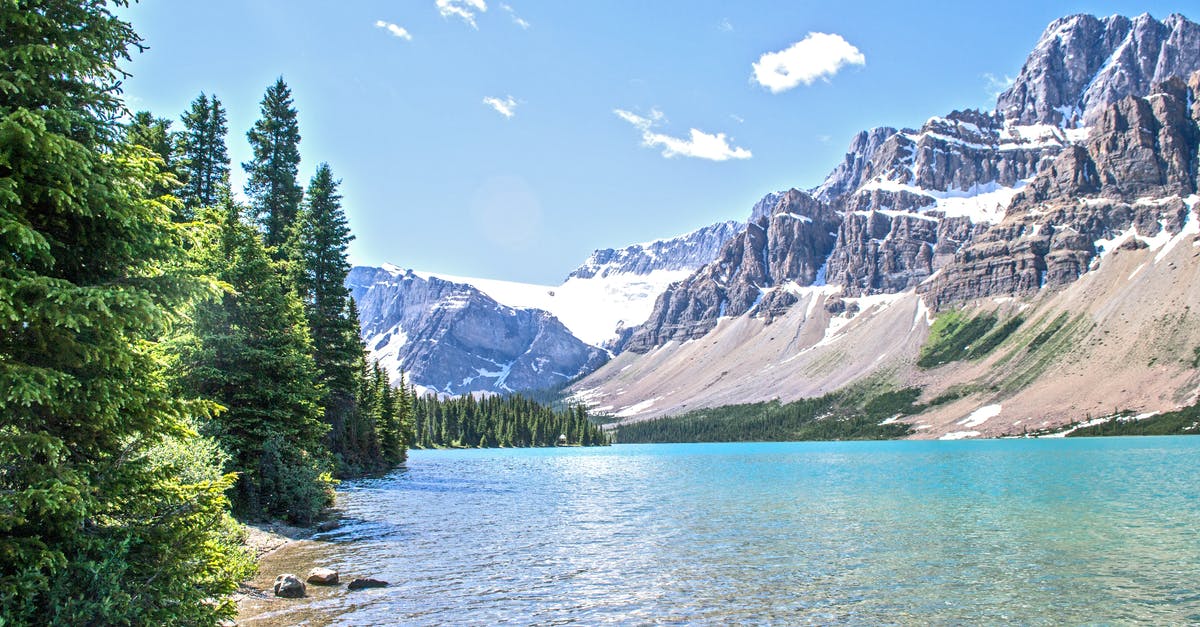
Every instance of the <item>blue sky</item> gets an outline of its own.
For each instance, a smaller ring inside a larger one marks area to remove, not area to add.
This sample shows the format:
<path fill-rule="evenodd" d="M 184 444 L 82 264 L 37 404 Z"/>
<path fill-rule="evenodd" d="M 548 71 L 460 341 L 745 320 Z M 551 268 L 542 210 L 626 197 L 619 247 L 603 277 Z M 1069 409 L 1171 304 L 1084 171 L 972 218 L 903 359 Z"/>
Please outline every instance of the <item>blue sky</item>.
<path fill-rule="evenodd" d="M 1159 19 L 1187 8 L 1158 2 L 726 2 L 415 0 L 333 2 L 256 0 L 150 1 L 123 11 L 150 48 L 126 66 L 133 75 L 125 84 L 128 106 L 175 119 L 201 91 L 219 96 L 228 110 L 235 187 L 245 182 L 238 164 L 249 157 L 245 139 L 266 86 L 281 74 L 293 90 L 301 126 L 302 182 L 325 160 L 342 181 L 343 204 L 357 238 L 350 250 L 352 263 L 375 265 L 386 263 L 451 274 L 555 284 L 594 250 L 675 235 L 721 220 L 746 218 L 752 204 L 767 191 L 819 185 L 857 131 L 878 125 L 917 126 L 929 117 L 964 108 L 992 109 L 998 84 L 1015 75 L 1045 26 L 1054 18 L 1077 12 L 1135 15 L 1147 11 Z M 773 55 L 807 40 L 793 55 Z M 789 67 L 791 81 L 773 69 Z"/>

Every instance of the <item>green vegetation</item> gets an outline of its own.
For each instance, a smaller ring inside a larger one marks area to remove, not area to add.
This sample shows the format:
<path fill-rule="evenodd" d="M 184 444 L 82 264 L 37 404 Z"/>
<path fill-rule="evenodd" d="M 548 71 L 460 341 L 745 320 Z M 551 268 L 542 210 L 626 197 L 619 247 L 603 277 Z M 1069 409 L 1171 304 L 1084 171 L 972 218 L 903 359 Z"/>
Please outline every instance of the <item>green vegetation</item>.
<path fill-rule="evenodd" d="M 895 417 L 919 413 L 925 407 L 914 403 L 920 395 L 920 388 L 878 391 L 866 386 L 858 386 L 819 397 L 784 404 L 777 401 L 727 406 L 693 411 L 680 415 L 620 426 L 615 439 L 625 443 L 835 440 L 870 440 L 900 438 L 911 433 L 911 427 L 901 422 L 884 422 Z"/>
<path fill-rule="evenodd" d="M 962 311 L 950 311 L 939 316 L 932 325 L 927 343 L 921 349 L 917 364 L 921 368 L 932 368 L 950 362 L 968 359 L 978 359 L 988 354 L 1001 344 L 1024 323 L 1022 316 L 1015 316 L 1001 323 L 996 315 L 991 313 L 981 314 L 969 319 Z"/>
<path fill-rule="evenodd" d="M 980 338 L 992 328 L 996 321 L 996 317 L 989 315 L 981 315 L 974 318 L 967 318 L 961 311 L 950 311 L 939 315 L 931 327 L 927 342 L 921 349 L 917 363 L 919 367 L 930 368 L 950 362 L 964 359 L 971 343 Z"/>
<path fill-rule="evenodd" d="M 1176 411 L 1164 413 L 1139 420 L 1134 420 L 1128 411 L 1100 424 L 1079 428 L 1069 433 L 1068 437 L 1118 436 L 1145 435 L 1200 435 L 1200 405 L 1193 405 Z"/>
<path fill-rule="evenodd" d="M 494 396 L 478 399 L 470 394 L 442 401 L 432 394 L 416 399 L 414 411 L 416 427 L 414 445 L 423 448 L 448 447 L 481 448 L 510 447 L 538 447 L 559 445 L 596 446 L 609 444 L 609 438 L 598 426 L 589 421 L 586 410 L 580 405 L 557 411 L 547 406 L 518 394 L 503 397 Z"/>
<path fill-rule="evenodd" d="M 263 117 L 251 130 L 250 210 L 231 201 L 224 109 L 217 97 L 201 95 L 182 118 L 183 131 L 147 111 L 129 115 L 119 97 L 120 64 L 139 43 L 136 33 L 111 12 L 125 1 L 9 0 L 0 6 L 0 236 L 7 254 L 0 256 L 0 625 L 216 625 L 235 616 L 230 594 L 254 569 L 231 511 L 249 520 L 277 516 L 311 522 L 330 501 L 333 476 L 380 471 L 401 462 L 413 437 L 411 396 L 390 386 L 379 366 L 367 363 L 352 302 L 344 288 L 349 232 L 331 169 L 319 167 L 306 196 L 296 180 L 299 134 L 287 84 L 277 80 L 263 100 Z"/>

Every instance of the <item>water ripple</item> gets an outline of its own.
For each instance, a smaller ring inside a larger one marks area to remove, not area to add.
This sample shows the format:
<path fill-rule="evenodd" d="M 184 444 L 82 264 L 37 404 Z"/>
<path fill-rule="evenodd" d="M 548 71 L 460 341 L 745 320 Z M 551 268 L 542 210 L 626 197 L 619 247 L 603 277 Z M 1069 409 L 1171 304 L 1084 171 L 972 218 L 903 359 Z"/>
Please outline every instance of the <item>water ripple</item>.
<path fill-rule="evenodd" d="M 1200 614 L 1200 437 L 1096 440 L 619 446 L 601 450 L 563 449 L 528 451 L 415 451 L 406 469 L 383 478 L 346 483 L 338 501 L 348 522 L 336 531 L 278 552 L 263 567 L 264 582 L 279 572 L 328 564 L 351 576 L 369 575 L 393 582 L 389 588 L 350 593 L 340 589 L 314 591 L 308 600 L 251 604 L 242 618 L 245 625 L 311 625 L 826 624 L 896 625 L 931 624 L 1195 623 Z"/>

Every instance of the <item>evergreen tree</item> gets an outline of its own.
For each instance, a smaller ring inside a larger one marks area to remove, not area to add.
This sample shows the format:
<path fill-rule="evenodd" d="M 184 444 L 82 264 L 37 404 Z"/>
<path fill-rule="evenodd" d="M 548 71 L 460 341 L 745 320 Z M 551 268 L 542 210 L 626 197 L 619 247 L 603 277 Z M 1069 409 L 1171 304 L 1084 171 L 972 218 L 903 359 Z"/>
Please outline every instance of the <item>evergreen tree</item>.
<path fill-rule="evenodd" d="M 139 41 L 130 26 L 114 16 L 109 5 L 125 6 L 121 1 L 11 0 L 0 4 L 0 240 L 0 451 L 0 623 L 7 625 L 159 624 L 174 625 L 214 624 L 235 610 L 227 598 L 249 566 L 224 533 L 225 491 L 234 478 L 212 471 L 211 460 L 200 454 L 189 461 L 205 467 L 189 478 L 179 460 L 164 453 L 164 445 L 194 449 L 197 441 L 187 419 L 210 412 L 212 405 L 176 399 L 167 388 L 158 343 L 188 301 L 202 294 L 202 283 L 182 270 L 184 232 L 172 220 L 171 198 L 147 195 L 170 181 L 162 175 L 163 163 L 151 150 L 120 142 L 119 63 Z"/>
<path fill-rule="evenodd" d="M 130 144 L 142 146 L 150 150 L 159 157 L 161 171 L 168 175 L 152 186 L 148 194 L 152 197 L 159 197 L 173 192 L 177 186 L 176 177 L 175 133 L 171 131 L 172 120 L 162 118 L 155 118 L 149 111 L 142 111 L 134 114 L 126 129 L 125 140 Z"/>
<path fill-rule="evenodd" d="M 224 210 L 203 210 L 201 219 L 220 225 L 197 252 L 212 274 L 232 288 L 218 302 L 200 304 L 194 313 L 194 334 L 181 349 L 180 381 L 189 392 L 217 401 L 227 409 L 209 425 L 209 431 L 231 455 L 230 469 L 240 472 L 235 501 L 236 510 L 249 517 L 282 516 L 297 522 L 310 522 L 330 499 L 330 482 L 322 441 L 326 428 L 319 419 L 317 374 L 311 356 L 311 346 L 300 303 L 267 254 L 256 231 L 241 221 L 239 208 L 230 202 Z"/>
<path fill-rule="evenodd" d="M 126 130 L 126 141 L 131 144 L 143 146 L 149 149 L 159 156 L 168 171 L 173 171 L 175 162 L 174 134 L 171 130 L 172 121 L 165 118 L 156 118 L 148 111 L 141 111 L 134 114 L 131 121 Z"/>
<path fill-rule="evenodd" d="M 321 164 L 310 184 L 300 237 L 299 251 L 303 263 L 298 285 L 314 346 L 314 356 L 319 378 L 326 391 L 325 407 L 352 403 L 359 366 L 364 350 L 359 335 L 358 318 L 349 316 L 350 297 L 344 281 L 351 267 L 347 260 L 348 243 L 353 239 L 341 208 L 337 185 L 328 164 Z"/>
<path fill-rule="evenodd" d="M 246 134 L 254 154 L 251 161 L 241 164 L 249 176 L 245 192 L 251 203 L 251 215 L 263 232 L 266 246 L 271 249 L 274 259 L 285 259 L 289 254 L 285 247 L 295 230 L 303 194 L 297 178 L 300 155 L 298 147 L 301 138 L 290 90 L 281 76 L 266 92 L 261 103 L 261 117 Z"/>
<path fill-rule="evenodd" d="M 183 185 L 179 195 L 184 205 L 187 216 L 191 217 L 198 208 L 219 206 L 229 195 L 230 161 L 226 145 L 227 126 L 225 112 L 220 101 L 215 95 L 210 97 L 202 92 L 191 104 L 190 108 L 182 117 L 184 128 L 179 139 L 180 162 L 178 168 Z"/>

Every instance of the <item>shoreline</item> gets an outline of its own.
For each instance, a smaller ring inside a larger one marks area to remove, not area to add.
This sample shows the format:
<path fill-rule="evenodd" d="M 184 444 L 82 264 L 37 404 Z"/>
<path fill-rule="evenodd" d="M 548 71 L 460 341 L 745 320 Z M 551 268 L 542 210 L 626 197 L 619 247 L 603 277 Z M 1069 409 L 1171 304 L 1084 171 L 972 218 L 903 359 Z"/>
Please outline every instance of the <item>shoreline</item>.
<path fill-rule="evenodd" d="M 238 609 L 239 620 L 244 610 L 244 604 L 251 599 L 267 599 L 274 598 L 272 590 L 261 588 L 255 585 L 255 580 L 261 576 L 261 569 L 264 559 L 275 552 L 313 537 L 318 531 L 317 526 L 307 527 L 294 526 L 279 522 L 269 523 L 241 523 L 246 535 L 242 543 L 244 547 L 252 551 L 256 569 L 255 574 L 248 579 L 239 583 L 237 590 L 231 595 Z"/>

